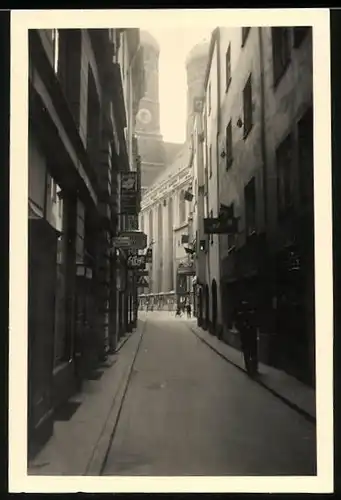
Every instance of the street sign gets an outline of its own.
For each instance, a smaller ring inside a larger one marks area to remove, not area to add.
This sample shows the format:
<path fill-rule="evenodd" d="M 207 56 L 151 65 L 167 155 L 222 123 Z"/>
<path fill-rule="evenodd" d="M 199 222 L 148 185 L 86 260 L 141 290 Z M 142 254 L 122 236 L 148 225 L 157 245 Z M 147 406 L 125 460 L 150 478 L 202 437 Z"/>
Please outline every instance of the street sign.
<path fill-rule="evenodd" d="M 234 234 L 238 232 L 238 219 L 236 218 L 218 217 L 220 218 L 204 218 L 204 232 L 207 234 Z"/>
<path fill-rule="evenodd" d="M 148 281 L 146 280 L 144 276 L 141 276 L 137 281 L 137 287 L 141 288 L 145 288 L 149 287 Z"/>
<path fill-rule="evenodd" d="M 127 259 L 127 268 L 132 270 L 143 269 L 145 268 L 145 256 L 143 255 L 129 255 Z"/>
<path fill-rule="evenodd" d="M 131 246 L 131 240 L 129 236 L 120 236 L 113 238 L 113 246 L 116 248 L 130 248 Z"/>

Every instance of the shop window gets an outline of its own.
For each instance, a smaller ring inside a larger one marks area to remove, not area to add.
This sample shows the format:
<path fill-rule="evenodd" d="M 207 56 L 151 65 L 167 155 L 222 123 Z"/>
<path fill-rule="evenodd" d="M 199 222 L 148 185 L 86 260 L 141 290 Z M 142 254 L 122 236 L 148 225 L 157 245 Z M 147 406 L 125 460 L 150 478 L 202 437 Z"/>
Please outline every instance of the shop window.
<path fill-rule="evenodd" d="M 58 235 L 57 246 L 56 277 L 55 300 L 54 342 L 54 365 L 56 366 L 68 359 L 68 342 L 67 335 L 66 312 L 66 294 L 67 258 L 68 246 L 66 230 L 67 230 L 66 225 L 67 221 L 65 207 L 61 202 L 59 212 L 61 215 L 59 225 L 60 234 Z"/>

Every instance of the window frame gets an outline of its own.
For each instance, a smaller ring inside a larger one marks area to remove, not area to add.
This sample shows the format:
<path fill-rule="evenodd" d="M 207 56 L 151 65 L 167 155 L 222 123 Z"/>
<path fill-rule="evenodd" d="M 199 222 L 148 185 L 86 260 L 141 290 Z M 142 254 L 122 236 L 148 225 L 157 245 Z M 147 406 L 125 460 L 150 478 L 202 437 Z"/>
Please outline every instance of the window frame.
<path fill-rule="evenodd" d="M 225 58 L 225 77 L 226 81 L 225 86 L 226 84 L 225 91 L 227 93 L 230 87 L 232 78 L 231 73 L 231 41 L 226 51 Z"/>
<path fill-rule="evenodd" d="M 243 89 L 243 135 L 244 141 L 248 137 L 253 127 L 253 118 L 252 99 L 253 95 L 252 90 L 252 73 L 250 73 L 247 79 Z M 250 89 L 249 96 L 249 115 L 247 115 L 247 97 L 248 95 L 247 90 Z"/>
<path fill-rule="evenodd" d="M 232 119 L 230 119 L 225 131 L 226 136 L 225 137 L 226 160 L 226 170 L 228 170 L 231 168 L 233 161 L 233 145 L 232 124 Z"/>

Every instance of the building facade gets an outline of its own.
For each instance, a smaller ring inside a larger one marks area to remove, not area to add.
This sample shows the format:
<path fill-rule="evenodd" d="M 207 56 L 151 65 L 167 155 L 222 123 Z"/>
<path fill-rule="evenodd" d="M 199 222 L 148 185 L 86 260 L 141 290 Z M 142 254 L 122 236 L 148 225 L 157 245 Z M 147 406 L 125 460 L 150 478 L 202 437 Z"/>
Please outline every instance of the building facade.
<path fill-rule="evenodd" d="M 28 199 L 29 211 L 29 242 L 28 373 L 28 428 L 29 450 L 34 450 L 37 444 L 52 433 L 54 410 L 80 387 L 85 376 L 117 341 L 116 319 L 118 312 L 116 293 L 117 260 L 112 248 L 112 238 L 117 234 L 120 205 L 117 195 L 120 172 L 132 169 L 128 152 L 126 110 L 120 65 L 117 59 L 120 33 L 114 29 L 100 30 L 55 29 L 51 30 L 29 30 L 29 148 L 28 157 L 29 179 Z M 142 87 L 138 80 L 135 91 L 137 100 Z M 139 41 L 137 36 L 134 51 L 138 51 Z"/>
<path fill-rule="evenodd" d="M 279 367 L 310 383 L 314 382 L 314 285 L 313 148 L 312 47 L 312 34 L 310 28 L 251 28 L 217 28 L 212 35 L 205 90 L 204 112 L 195 121 L 204 128 L 203 159 L 197 169 L 204 185 L 204 217 L 217 217 L 225 211 L 238 220 L 237 230 L 230 234 L 200 235 L 207 243 L 205 250 L 206 280 L 202 287 L 203 300 L 202 313 L 209 328 L 232 345 L 239 347 L 239 336 L 234 327 L 234 313 L 239 300 L 244 297 L 255 304 L 259 319 L 259 347 L 261 360 Z M 198 206 L 202 196 L 197 188 Z M 197 148 L 200 153 L 200 141 L 196 140 Z M 203 273 L 201 263 L 199 275 Z"/>

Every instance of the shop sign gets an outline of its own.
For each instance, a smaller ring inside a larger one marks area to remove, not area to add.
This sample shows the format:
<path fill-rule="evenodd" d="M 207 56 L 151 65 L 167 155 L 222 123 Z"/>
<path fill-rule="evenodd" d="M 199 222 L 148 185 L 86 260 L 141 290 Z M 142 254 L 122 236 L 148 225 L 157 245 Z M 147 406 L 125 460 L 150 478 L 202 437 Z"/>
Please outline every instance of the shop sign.
<path fill-rule="evenodd" d="M 133 250 L 137 250 L 146 248 L 147 244 L 147 235 L 141 231 L 125 231 L 120 234 L 120 237 L 129 238 L 130 242 L 130 248 Z"/>
<path fill-rule="evenodd" d="M 129 255 L 127 259 L 127 268 L 132 270 L 139 269 L 144 269 L 145 267 L 146 260 L 145 255 Z"/>
<path fill-rule="evenodd" d="M 136 214 L 138 211 L 138 175 L 136 171 L 127 172 L 121 173 L 120 193 L 121 209 L 121 213 L 126 214 Z"/>

